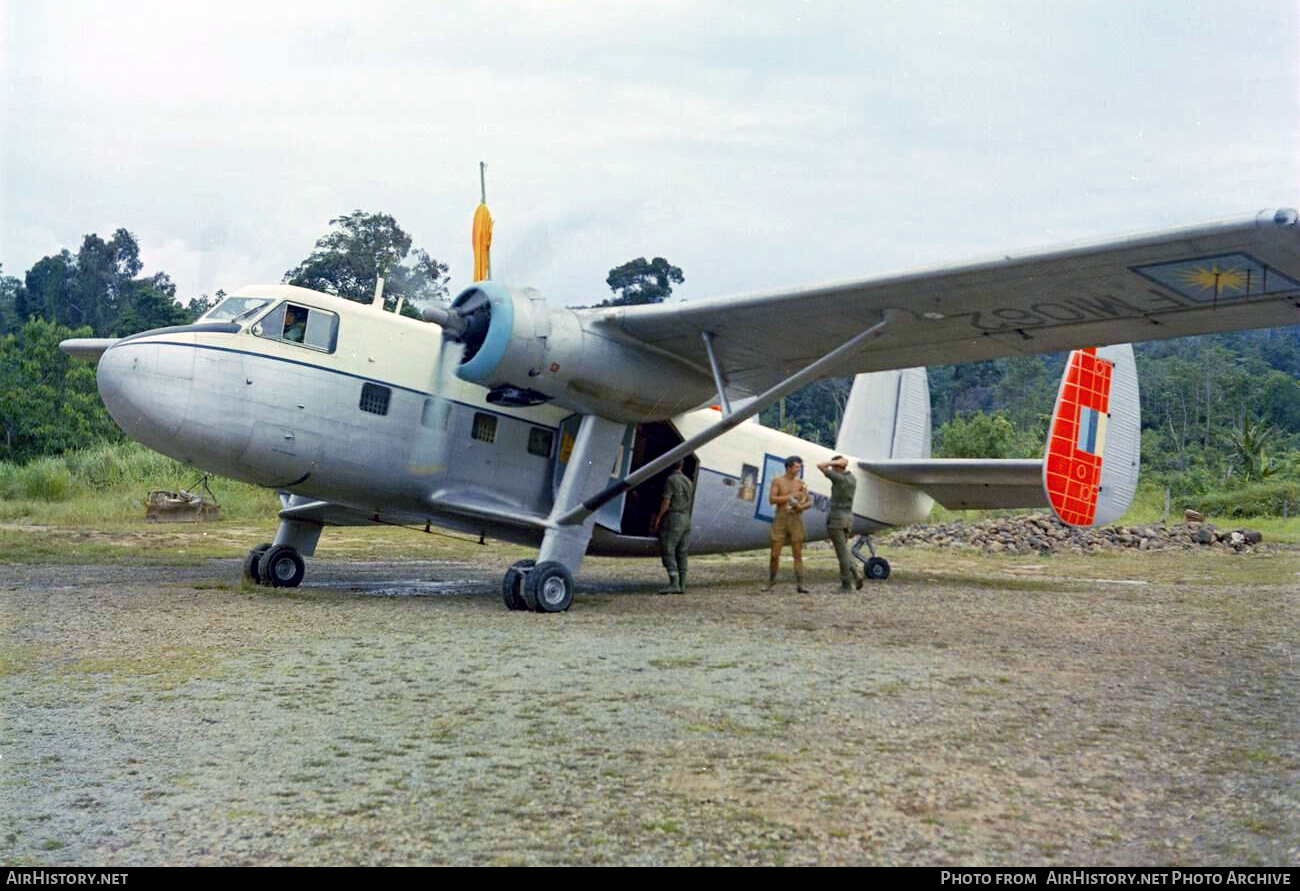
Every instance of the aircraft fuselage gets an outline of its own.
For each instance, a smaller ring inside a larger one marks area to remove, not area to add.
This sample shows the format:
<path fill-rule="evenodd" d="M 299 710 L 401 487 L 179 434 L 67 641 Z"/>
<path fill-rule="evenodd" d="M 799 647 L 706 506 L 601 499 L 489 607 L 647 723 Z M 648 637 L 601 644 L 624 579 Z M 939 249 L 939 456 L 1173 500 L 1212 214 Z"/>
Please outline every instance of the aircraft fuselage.
<path fill-rule="evenodd" d="M 395 522 L 428 522 L 523 543 L 538 543 L 571 447 L 572 413 L 556 406 L 510 407 L 487 403 L 488 390 L 456 378 L 437 326 L 365 305 L 290 286 L 260 286 L 234 293 L 253 309 L 237 319 L 208 316 L 198 324 L 148 332 L 120 340 L 102 354 L 98 370 L 99 388 L 110 413 L 127 434 L 153 449 L 196 468 L 348 509 L 357 515 Z M 698 450 L 692 551 L 716 552 L 766 547 L 771 512 L 766 490 L 785 456 L 798 453 L 808 468 L 831 457 L 832 450 L 747 422 Z M 648 484 L 601 509 L 589 550 L 593 554 L 653 555 L 655 540 L 637 525 L 659 491 Z M 914 522 L 927 514 L 932 501 L 913 488 L 861 474 L 854 508 L 858 532 Z M 616 478 L 647 459 L 651 432 L 630 425 L 610 473 Z M 810 539 L 824 537 L 829 484 L 814 469 L 805 477 L 815 501 L 805 520 Z M 675 416 L 658 434 L 687 438 L 717 420 L 717 410 L 705 408 Z M 295 313 L 307 315 L 306 334 L 294 329 Z"/>

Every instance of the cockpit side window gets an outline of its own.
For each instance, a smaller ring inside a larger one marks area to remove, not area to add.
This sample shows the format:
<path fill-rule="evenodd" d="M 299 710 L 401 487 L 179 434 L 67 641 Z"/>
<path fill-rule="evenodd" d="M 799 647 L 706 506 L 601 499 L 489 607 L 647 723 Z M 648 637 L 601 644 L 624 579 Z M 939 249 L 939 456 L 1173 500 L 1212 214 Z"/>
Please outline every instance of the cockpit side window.
<path fill-rule="evenodd" d="M 202 321 L 238 321 L 248 318 L 271 303 L 273 298 L 263 297 L 229 297 L 210 310 L 202 317 Z"/>
<path fill-rule="evenodd" d="M 332 352 L 337 344 L 338 317 L 335 313 L 286 301 L 264 317 L 254 329 L 255 334 L 269 339 L 298 344 L 321 351 Z"/>

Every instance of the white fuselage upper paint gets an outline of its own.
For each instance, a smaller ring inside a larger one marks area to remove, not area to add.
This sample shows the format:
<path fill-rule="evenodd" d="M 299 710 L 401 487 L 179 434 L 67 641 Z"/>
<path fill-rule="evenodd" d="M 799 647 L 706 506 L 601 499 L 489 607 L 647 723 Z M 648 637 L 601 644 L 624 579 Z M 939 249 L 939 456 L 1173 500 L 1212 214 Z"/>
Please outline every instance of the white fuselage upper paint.
<path fill-rule="evenodd" d="M 444 342 L 436 325 L 289 285 L 246 288 L 231 296 L 267 297 L 267 307 L 236 325 L 207 323 L 146 333 L 117 342 L 102 355 L 98 371 L 100 391 L 113 419 L 131 436 L 155 450 L 203 470 L 317 499 L 394 521 L 427 521 L 525 543 L 537 543 L 551 508 L 567 410 L 547 405 L 523 408 L 487 404 L 487 389 L 461 381 L 440 361 Z M 833 455 L 831 450 L 749 422 L 699 449 L 692 551 L 715 552 L 765 547 L 769 525 L 763 516 L 775 461 L 795 453 L 803 459 L 815 505 L 805 515 L 809 538 L 824 538 L 829 484 L 813 467 Z M 860 532 L 917 521 L 926 516 L 932 501 L 914 488 L 860 473 L 854 509 Z M 330 351 L 272 337 L 260 324 L 284 301 L 337 315 L 337 336 Z M 615 514 L 608 514 L 591 542 L 591 554 L 653 554 L 654 539 L 620 534 Z M 717 420 L 715 409 L 700 409 L 670 419 L 685 439 Z M 621 455 L 612 471 L 626 466 Z"/>

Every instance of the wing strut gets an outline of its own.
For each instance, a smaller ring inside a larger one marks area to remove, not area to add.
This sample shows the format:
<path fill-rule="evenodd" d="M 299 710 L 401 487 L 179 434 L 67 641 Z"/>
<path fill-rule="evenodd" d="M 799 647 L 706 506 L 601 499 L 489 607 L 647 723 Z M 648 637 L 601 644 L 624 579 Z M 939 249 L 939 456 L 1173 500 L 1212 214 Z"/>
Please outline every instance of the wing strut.
<path fill-rule="evenodd" d="M 709 427 L 630 474 L 622 480 L 586 500 L 554 521 L 556 525 L 563 526 L 580 523 L 606 503 L 638 485 L 702 446 L 724 434 L 817 377 L 857 348 L 882 335 L 898 312 L 894 310 L 886 310 L 885 318 L 855 336 L 755 398 L 741 409 L 725 416 L 717 423 Z"/>
<path fill-rule="evenodd" d="M 723 376 L 713 348 L 713 341 L 714 335 L 708 331 L 703 331 L 702 335 L 717 390 L 720 407 L 724 418 L 730 416 L 732 412 L 731 407 L 726 395 Z"/>

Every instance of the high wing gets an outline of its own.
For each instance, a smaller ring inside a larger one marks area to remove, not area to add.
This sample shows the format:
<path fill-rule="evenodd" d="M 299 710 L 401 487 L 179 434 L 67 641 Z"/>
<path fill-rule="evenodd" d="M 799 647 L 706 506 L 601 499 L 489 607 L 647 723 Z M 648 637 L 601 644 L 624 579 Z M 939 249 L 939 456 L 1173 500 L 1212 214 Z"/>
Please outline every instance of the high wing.
<path fill-rule="evenodd" d="M 686 303 L 581 310 L 595 327 L 695 367 L 710 368 L 707 334 L 728 390 L 736 395 L 761 392 L 893 312 L 888 330 L 876 342 L 853 353 L 822 376 L 1060 351 L 1078 346 L 1151 340 L 1247 328 L 1300 325 L 1300 214 L 1284 208 L 1230 220 L 902 274 Z"/>

